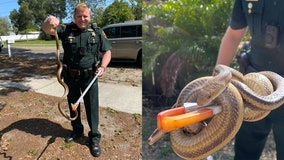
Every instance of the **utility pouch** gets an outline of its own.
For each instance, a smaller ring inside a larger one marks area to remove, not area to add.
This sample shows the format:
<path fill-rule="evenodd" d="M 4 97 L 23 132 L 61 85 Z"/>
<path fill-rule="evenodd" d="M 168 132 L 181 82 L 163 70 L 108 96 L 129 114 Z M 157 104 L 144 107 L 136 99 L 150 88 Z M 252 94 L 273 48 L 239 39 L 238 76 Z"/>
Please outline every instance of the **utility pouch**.
<path fill-rule="evenodd" d="M 278 39 L 279 29 L 277 26 L 269 25 L 267 25 L 265 29 L 265 38 L 264 36 L 265 43 L 265 47 L 272 49 L 277 47 L 278 43 Z"/>
<path fill-rule="evenodd" d="M 237 55 L 239 56 L 235 57 L 237 58 L 237 61 L 239 65 L 239 71 L 244 74 L 248 73 L 247 72 L 247 69 L 249 65 L 249 62 L 248 57 L 246 52 L 243 52 Z"/>
<path fill-rule="evenodd" d="M 247 72 L 247 69 L 249 65 L 249 61 L 248 57 L 247 52 L 249 52 L 250 48 L 250 43 L 251 42 L 247 41 L 243 43 L 240 53 L 238 54 L 236 58 L 237 58 L 237 61 L 239 65 L 239 71 L 244 74 L 248 73 Z"/>
<path fill-rule="evenodd" d="M 245 52 L 240 53 L 236 58 L 237 58 L 237 61 L 239 65 L 239 71 L 243 74 L 245 74 L 253 72 L 258 72 L 258 70 L 256 69 L 250 64 L 247 53 Z"/>

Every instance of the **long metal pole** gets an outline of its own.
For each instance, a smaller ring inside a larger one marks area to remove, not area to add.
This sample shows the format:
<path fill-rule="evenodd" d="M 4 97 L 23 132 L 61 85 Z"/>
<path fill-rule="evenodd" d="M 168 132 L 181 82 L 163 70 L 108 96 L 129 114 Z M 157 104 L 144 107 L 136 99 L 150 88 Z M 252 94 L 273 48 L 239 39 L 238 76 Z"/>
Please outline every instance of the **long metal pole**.
<path fill-rule="evenodd" d="M 74 111 L 76 110 L 78 105 L 79 105 L 80 102 L 88 91 L 89 89 L 93 84 L 99 75 L 100 75 L 101 71 L 102 70 L 99 70 L 96 75 L 92 80 L 84 91 L 79 98 L 75 104 L 71 104 L 73 112 Z"/>

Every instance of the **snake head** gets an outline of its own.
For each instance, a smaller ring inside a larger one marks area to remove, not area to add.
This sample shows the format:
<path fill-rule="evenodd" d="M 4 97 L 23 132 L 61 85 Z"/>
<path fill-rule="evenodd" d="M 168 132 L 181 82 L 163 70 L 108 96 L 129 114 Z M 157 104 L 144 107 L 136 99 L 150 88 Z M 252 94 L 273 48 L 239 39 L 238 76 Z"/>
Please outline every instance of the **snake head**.
<path fill-rule="evenodd" d="M 197 98 L 196 103 L 197 101 L 198 106 L 205 106 L 205 105 L 210 103 L 215 97 L 212 98 L 212 96 L 209 92 L 202 90 L 204 91 L 201 91 Z"/>
<path fill-rule="evenodd" d="M 219 81 L 211 81 L 207 83 L 200 89 L 198 96 L 197 97 L 196 103 L 197 101 L 198 106 L 204 106 L 211 102 L 223 92 L 227 86 L 229 82 Z"/>

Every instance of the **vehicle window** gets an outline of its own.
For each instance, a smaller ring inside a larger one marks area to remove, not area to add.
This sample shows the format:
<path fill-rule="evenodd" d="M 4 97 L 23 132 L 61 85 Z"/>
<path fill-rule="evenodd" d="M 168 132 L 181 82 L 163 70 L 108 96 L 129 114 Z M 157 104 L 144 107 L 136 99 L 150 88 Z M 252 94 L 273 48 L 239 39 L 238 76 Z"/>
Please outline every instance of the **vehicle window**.
<path fill-rule="evenodd" d="M 119 38 L 120 36 L 120 27 L 110 27 L 112 28 L 108 28 L 104 29 L 104 31 L 108 38 Z"/>
<path fill-rule="evenodd" d="M 142 25 L 138 25 L 137 28 L 137 37 L 142 37 Z"/>
<path fill-rule="evenodd" d="M 122 27 L 121 28 L 121 37 L 136 37 L 136 26 L 124 26 Z"/>

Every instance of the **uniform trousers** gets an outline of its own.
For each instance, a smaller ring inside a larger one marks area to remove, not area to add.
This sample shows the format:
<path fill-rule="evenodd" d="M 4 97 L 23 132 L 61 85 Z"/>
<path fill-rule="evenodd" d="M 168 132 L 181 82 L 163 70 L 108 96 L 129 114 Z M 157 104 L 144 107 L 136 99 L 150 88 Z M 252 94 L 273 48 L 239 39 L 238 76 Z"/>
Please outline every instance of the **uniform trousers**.
<path fill-rule="evenodd" d="M 235 160 L 259 160 L 265 145 L 269 132 L 270 134 L 271 129 L 272 131 L 276 146 L 277 158 L 277 160 L 284 160 L 284 105 L 282 105 L 282 106 L 272 111 L 271 112 L 267 117 L 259 121 L 255 122 L 243 122 L 243 123 L 239 131 L 236 136 L 235 143 Z"/>
<path fill-rule="evenodd" d="M 85 95 L 83 99 L 87 117 L 88 124 L 90 128 L 90 132 L 88 134 L 90 143 L 99 143 L 100 141 L 101 135 L 99 131 L 98 132 L 99 116 L 99 112 L 98 91 L 98 81 L 96 80 L 89 90 Z M 67 85 L 69 88 L 69 93 L 67 97 L 69 106 L 70 113 L 71 117 L 75 117 L 75 113 L 73 110 L 72 112 L 71 103 L 75 104 L 76 102 L 89 84 L 92 81 L 93 77 L 86 78 L 82 77 L 75 78 L 73 77 L 68 76 L 65 78 L 64 76 L 64 81 Z M 81 114 L 80 109 L 81 111 L 80 104 L 79 105 L 77 109 L 78 113 L 78 117 L 74 121 L 70 121 L 73 129 L 73 133 L 78 134 L 82 134 L 84 131 L 84 127 L 81 121 Z"/>

